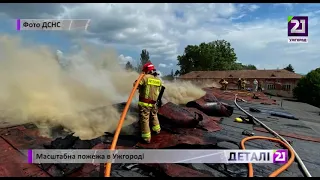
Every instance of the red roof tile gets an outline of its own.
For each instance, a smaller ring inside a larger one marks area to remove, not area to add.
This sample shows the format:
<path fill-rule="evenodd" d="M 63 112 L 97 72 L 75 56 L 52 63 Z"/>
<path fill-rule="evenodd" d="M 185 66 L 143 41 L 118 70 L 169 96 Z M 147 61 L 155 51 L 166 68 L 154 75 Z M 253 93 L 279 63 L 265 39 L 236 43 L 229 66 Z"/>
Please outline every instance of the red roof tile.
<path fill-rule="evenodd" d="M 177 78 L 182 79 L 210 79 L 231 78 L 261 78 L 265 79 L 274 78 L 298 79 L 299 79 L 303 76 L 286 70 L 232 70 L 230 71 L 192 71 Z"/>

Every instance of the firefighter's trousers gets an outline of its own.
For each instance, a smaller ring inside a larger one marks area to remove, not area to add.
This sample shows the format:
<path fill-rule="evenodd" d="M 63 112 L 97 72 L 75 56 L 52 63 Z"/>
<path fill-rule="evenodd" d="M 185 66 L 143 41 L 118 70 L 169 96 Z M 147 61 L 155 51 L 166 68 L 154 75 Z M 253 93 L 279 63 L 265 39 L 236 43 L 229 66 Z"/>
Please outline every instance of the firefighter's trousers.
<path fill-rule="evenodd" d="M 241 83 L 238 83 L 237 86 L 238 86 L 238 90 L 241 90 L 242 88 Z"/>
<path fill-rule="evenodd" d="M 139 108 L 139 119 L 141 131 L 141 135 L 143 139 L 150 140 L 151 138 L 151 133 L 149 124 L 151 124 L 152 128 L 151 126 L 152 131 L 156 132 L 160 132 L 161 129 L 160 126 L 157 114 L 158 113 L 158 109 L 156 105 L 154 104 L 150 104 L 139 102 L 138 106 Z M 149 123 L 149 118 L 152 121 L 150 122 Z"/>
<path fill-rule="evenodd" d="M 222 84 L 221 90 L 222 89 L 223 90 L 227 90 L 227 88 L 228 84 Z"/>

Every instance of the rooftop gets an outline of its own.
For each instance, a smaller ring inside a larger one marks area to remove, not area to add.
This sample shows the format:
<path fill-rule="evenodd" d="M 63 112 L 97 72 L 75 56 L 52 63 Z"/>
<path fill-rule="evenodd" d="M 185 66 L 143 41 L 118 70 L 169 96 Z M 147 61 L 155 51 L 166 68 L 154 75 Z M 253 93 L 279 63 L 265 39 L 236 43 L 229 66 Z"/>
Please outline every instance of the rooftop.
<path fill-rule="evenodd" d="M 207 78 L 211 79 L 211 78 L 215 79 L 228 78 L 256 78 L 267 79 L 278 78 L 295 79 L 299 79 L 303 76 L 286 70 L 280 69 L 282 70 L 241 70 L 221 71 L 192 71 L 177 78 L 180 79 L 200 79 Z"/>
<path fill-rule="evenodd" d="M 159 109 L 159 113 L 165 116 L 173 118 L 181 117 L 183 115 L 182 119 L 189 119 L 188 112 L 197 112 L 203 115 L 203 122 L 200 127 L 192 128 L 173 127 L 167 126 L 165 120 L 159 116 L 163 129 L 159 135 L 153 137 L 151 144 L 142 144 L 138 142 L 137 138 L 139 130 L 129 135 L 120 135 L 116 149 L 127 148 L 143 148 L 156 149 L 167 148 L 190 149 L 198 148 L 223 149 L 239 149 L 239 142 L 247 136 L 241 134 L 245 130 L 253 132 L 257 135 L 266 136 L 272 136 L 258 125 L 240 123 L 233 121 L 237 117 L 245 115 L 235 107 L 233 103 L 234 94 L 236 93 L 247 102 L 238 102 L 240 106 L 247 110 L 251 107 L 257 108 L 264 111 L 259 113 L 250 112 L 289 141 L 301 158 L 310 172 L 312 176 L 316 177 L 320 176 L 320 157 L 319 153 L 320 145 L 320 124 L 319 115 L 320 109 L 303 103 L 288 101 L 278 98 L 276 100 L 270 99 L 261 92 L 257 93 L 258 99 L 252 99 L 252 93 L 248 92 L 228 91 L 220 91 L 219 89 L 207 88 L 206 91 L 208 95 L 213 94 L 217 99 L 234 107 L 233 115 L 229 117 L 220 117 L 208 116 L 201 112 L 192 108 L 170 105 L 164 105 Z M 37 128 L 31 124 L 24 124 L 11 127 L 0 128 L 0 145 L 2 150 L 0 154 L 0 176 L 9 177 L 23 177 L 27 176 L 40 177 L 61 177 L 65 176 L 72 177 L 95 177 L 99 176 L 100 164 L 28 164 L 22 163 L 25 157 L 23 149 L 43 149 L 49 145 L 62 149 L 104 149 L 109 148 L 113 135 L 107 132 L 104 136 L 88 141 L 83 141 L 71 135 L 67 135 L 59 134 L 63 139 L 45 138 L 41 137 Z M 184 176 L 203 177 L 207 176 L 214 177 L 246 177 L 248 173 L 247 164 L 114 164 L 112 167 L 112 177 L 179 177 Z M 246 143 L 246 149 L 275 149 L 282 148 L 276 143 L 259 140 L 254 140 Z M 276 164 L 253 164 L 254 175 L 265 177 L 280 166 Z M 302 177 L 303 175 L 295 161 L 286 171 L 279 175 L 283 177 Z M 278 117 L 274 117 L 267 113 L 269 111 L 274 111 L 290 113 L 299 119 L 299 120 Z M 131 107 L 130 113 L 135 113 L 135 108 Z M 124 104 L 118 104 L 120 112 Z M 137 124 L 133 124 L 123 129 L 130 127 L 137 127 Z"/>

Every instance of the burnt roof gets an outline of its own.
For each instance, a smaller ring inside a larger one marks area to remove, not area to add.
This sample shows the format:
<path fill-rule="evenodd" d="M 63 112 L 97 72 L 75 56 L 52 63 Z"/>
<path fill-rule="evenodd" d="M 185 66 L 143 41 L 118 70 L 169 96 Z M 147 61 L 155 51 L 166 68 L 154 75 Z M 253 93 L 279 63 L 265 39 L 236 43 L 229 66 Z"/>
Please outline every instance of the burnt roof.
<path fill-rule="evenodd" d="M 156 141 L 148 145 L 161 146 L 166 145 L 172 140 L 179 143 L 190 142 L 174 148 L 178 149 L 200 149 L 194 146 L 201 144 L 200 138 L 213 145 L 217 144 L 215 149 L 239 149 L 239 141 L 248 136 L 241 134 L 244 130 L 255 133 L 258 136 L 274 137 L 272 135 L 259 130 L 262 126 L 235 122 L 234 119 L 245 115 L 233 104 L 234 94 L 236 93 L 247 101 L 237 103 L 248 112 L 251 106 L 266 112 L 249 112 L 255 116 L 272 129 L 283 135 L 285 139 L 290 142 L 305 164 L 313 177 L 320 177 L 320 169 L 319 142 L 311 141 L 311 137 L 320 138 L 320 123 L 318 114 L 320 109 L 304 103 L 289 101 L 279 98 L 275 98 L 278 102 L 282 101 L 281 106 L 272 104 L 268 105 L 261 104 L 261 102 L 267 102 L 267 97 L 261 93 L 256 93 L 261 99 L 253 99 L 246 93 L 244 94 L 237 91 L 220 91 L 219 89 L 205 90 L 212 93 L 220 100 L 234 107 L 234 112 L 232 116 L 228 117 L 223 117 L 223 120 L 217 121 L 222 128 L 220 131 L 210 132 L 194 128 L 180 128 L 185 131 L 171 129 L 162 125 L 162 134 L 155 136 L 156 138 L 163 137 L 161 141 Z M 0 128 L 0 146 L 2 150 L 0 154 L 0 174 L 4 177 L 23 177 L 27 176 L 36 177 L 99 177 L 99 163 L 75 164 L 34 164 L 22 163 L 26 157 L 26 151 L 23 149 L 44 149 L 44 144 L 51 143 L 53 139 L 41 137 L 39 131 L 35 125 L 29 124 L 4 128 Z M 208 163 L 177 164 L 159 164 L 162 166 L 151 164 L 133 164 L 114 164 L 112 167 L 111 177 L 191 177 L 209 176 L 220 177 L 246 177 L 248 173 L 247 164 L 226 164 L 218 163 L 212 164 Z M 82 141 L 73 137 L 72 134 L 62 139 L 60 138 L 56 139 L 54 144 L 60 147 L 60 149 L 90 149 L 94 144 L 98 144 L 92 149 L 109 149 L 114 135 L 110 133 L 105 133 L 105 135 L 95 139 Z M 131 126 L 127 126 L 131 130 L 121 132 L 132 132 L 125 135 L 120 134 L 116 149 L 131 149 L 136 145 L 137 137 L 140 132 L 138 126 L 134 126 L 134 132 Z M 253 163 L 254 176 L 260 177 L 264 177 L 268 176 L 282 165 L 271 163 L 254 164 Z M 269 141 L 253 140 L 245 143 L 246 149 L 283 149 L 277 144 Z M 288 169 L 280 174 L 279 177 L 302 177 L 303 175 L 297 163 L 295 161 Z M 298 120 L 271 116 L 269 111 L 275 111 L 293 114 Z M 121 112 L 125 104 L 121 103 L 116 106 Z M 130 109 L 135 109 L 132 113 L 137 111 L 135 106 Z M 300 136 L 292 137 L 293 133 Z M 304 137 L 309 136 L 307 141 Z M 208 146 L 202 147 L 208 149 Z M 106 106 L 102 109 L 110 107 Z"/>
<path fill-rule="evenodd" d="M 240 70 L 220 71 L 193 71 L 183 75 L 178 78 L 181 79 L 206 79 L 231 78 L 261 78 L 263 79 L 276 78 L 295 79 L 299 79 L 303 76 L 286 70 L 280 69 L 282 70 Z"/>

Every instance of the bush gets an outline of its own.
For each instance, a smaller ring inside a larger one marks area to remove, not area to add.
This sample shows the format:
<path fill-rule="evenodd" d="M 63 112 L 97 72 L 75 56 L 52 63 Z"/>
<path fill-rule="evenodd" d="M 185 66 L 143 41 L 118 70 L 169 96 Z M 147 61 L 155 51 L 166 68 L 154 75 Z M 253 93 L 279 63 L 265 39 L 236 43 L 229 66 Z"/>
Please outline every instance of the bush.
<path fill-rule="evenodd" d="M 315 106 L 320 107 L 320 68 L 317 68 L 317 69 L 310 71 L 307 75 L 300 79 L 298 83 L 296 88 L 293 91 L 294 95 L 299 101 L 307 103 Z"/>

